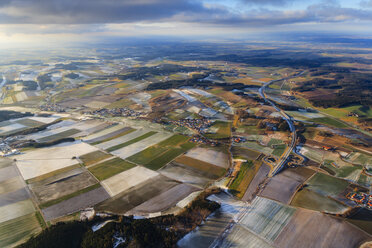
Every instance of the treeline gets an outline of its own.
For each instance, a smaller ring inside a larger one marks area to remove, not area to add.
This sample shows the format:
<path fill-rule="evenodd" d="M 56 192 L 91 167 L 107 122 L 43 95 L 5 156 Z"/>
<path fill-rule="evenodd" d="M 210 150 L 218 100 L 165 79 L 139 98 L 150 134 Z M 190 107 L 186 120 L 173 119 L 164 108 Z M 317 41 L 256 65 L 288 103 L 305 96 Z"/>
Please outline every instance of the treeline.
<path fill-rule="evenodd" d="M 122 75 L 118 75 L 118 78 L 122 80 L 131 79 L 135 80 L 139 80 L 143 79 L 147 77 L 163 75 L 168 75 L 174 73 L 184 72 L 184 73 L 197 71 L 201 69 L 200 68 L 192 67 L 188 67 L 179 65 L 171 64 L 162 64 L 158 66 L 146 67 L 131 68 L 128 74 Z"/>
<path fill-rule="evenodd" d="M 51 74 L 49 73 L 41 75 L 40 74 L 37 78 L 38 84 L 39 82 L 40 87 L 42 90 L 48 87 L 54 87 L 54 84 L 52 83 Z"/>
<path fill-rule="evenodd" d="M 151 90 L 164 89 L 175 89 L 183 87 L 200 87 L 204 88 L 213 87 L 215 86 L 220 87 L 227 91 L 238 90 L 244 91 L 246 87 L 259 87 L 255 85 L 246 85 L 242 83 L 217 83 L 212 81 L 206 80 L 202 80 L 208 75 L 206 74 L 195 74 L 192 78 L 181 80 L 172 80 L 164 82 L 152 83 L 145 89 L 151 91 Z"/>
<path fill-rule="evenodd" d="M 7 137 L 21 135 L 25 135 L 41 131 L 45 130 L 48 126 L 55 124 L 61 121 L 62 120 L 56 120 L 56 121 L 36 127 L 30 128 L 23 130 L 18 131 L 9 135 L 0 135 L 1 138 L 5 138 Z"/>
<path fill-rule="evenodd" d="M 310 74 L 313 75 L 322 75 L 333 79 L 315 78 L 302 83 L 300 86 L 293 89 L 300 92 L 312 91 L 316 89 L 329 89 L 334 90 L 334 95 L 328 98 L 318 97 L 314 97 L 309 99 L 314 106 L 327 108 L 330 107 L 343 107 L 353 105 L 357 105 L 372 106 L 372 74 L 366 73 L 353 72 L 347 69 L 341 69 L 337 70 L 332 68 L 327 73 L 325 69 L 316 70 Z"/>
<path fill-rule="evenodd" d="M 19 246 L 19 248 L 94 248 L 98 247 L 103 248 L 113 248 L 119 237 L 123 242 L 115 247 L 131 247 L 142 248 L 160 247 L 158 248 L 176 247 L 176 242 L 207 218 L 211 213 L 217 210 L 220 206 L 218 203 L 207 200 L 207 196 L 214 193 L 218 193 L 220 189 L 212 189 L 202 193 L 179 215 L 170 215 L 147 219 L 135 219 L 131 217 L 122 216 L 118 217 L 94 233 L 91 228 L 95 224 L 100 223 L 106 220 L 96 216 L 92 221 L 82 222 L 77 221 L 65 223 L 59 223 L 48 228 L 37 236 L 31 238 L 25 243 Z"/>
<path fill-rule="evenodd" d="M 32 80 L 25 81 L 23 80 L 10 80 L 12 81 L 8 81 L 7 84 L 14 84 L 19 83 L 23 85 L 25 90 L 32 91 L 36 90 L 38 86 L 37 82 L 36 82 Z"/>
<path fill-rule="evenodd" d="M 52 146 L 60 144 L 66 142 L 74 142 L 75 140 L 75 138 L 67 137 L 68 138 L 63 138 L 47 142 L 42 142 L 40 143 L 33 140 L 31 140 L 25 143 L 23 143 L 22 147 L 29 147 L 40 148 Z"/>
<path fill-rule="evenodd" d="M 20 118 L 24 117 L 33 116 L 33 114 L 29 112 L 27 112 L 23 113 L 14 111 L 6 110 L 1 110 L 0 113 L 0 121 L 4 121 L 14 119 Z"/>

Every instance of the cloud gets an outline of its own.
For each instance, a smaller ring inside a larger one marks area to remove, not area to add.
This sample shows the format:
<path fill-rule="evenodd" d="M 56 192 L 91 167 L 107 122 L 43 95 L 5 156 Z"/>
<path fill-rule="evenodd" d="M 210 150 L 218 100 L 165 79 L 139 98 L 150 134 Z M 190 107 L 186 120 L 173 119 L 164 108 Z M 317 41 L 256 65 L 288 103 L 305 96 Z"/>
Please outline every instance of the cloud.
<path fill-rule="evenodd" d="M 193 25 L 199 29 L 212 30 L 218 28 L 246 29 L 250 28 L 257 29 L 283 25 L 302 24 L 356 23 L 360 21 L 372 22 L 372 9 L 343 8 L 335 1 L 323 1 L 319 4 L 314 4 L 302 9 L 291 8 L 287 10 L 279 8 L 271 8 L 267 6 L 255 6 L 245 10 L 237 11 L 222 5 L 193 0 L 32 0 L 0 0 L 0 25 L 0 31 L 7 34 L 20 33 L 60 34 L 65 33 L 77 34 L 82 33 L 102 33 L 111 31 L 110 27 L 120 27 L 120 30 L 127 30 L 135 33 L 139 30 L 158 30 L 162 32 L 169 30 L 177 30 L 182 33 L 181 23 Z M 266 4 L 275 5 L 289 3 L 299 0 L 235 0 L 253 4 Z M 113 26 L 109 24 L 118 24 L 121 26 Z M 115 28 L 114 32 L 120 32 Z"/>
<path fill-rule="evenodd" d="M 16 0 L 10 1 L 6 0 L 0 4 L 0 23 L 22 23 L 45 24 L 53 24 L 57 23 L 62 24 L 110 23 L 131 22 L 149 20 L 154 20 L 172 16 L 177 13 L 184 12 L 203 12 L 204 6 L 199 2 L 188 0 L 37 0 L 33 1 L 27 0 Z"/>
<path fill-rule="evenodd" d="M 372 8 L 372 0 L 364 0 L 366 1 L 361 1 L 360 4 L 361 7 L 370 8 Z"/>

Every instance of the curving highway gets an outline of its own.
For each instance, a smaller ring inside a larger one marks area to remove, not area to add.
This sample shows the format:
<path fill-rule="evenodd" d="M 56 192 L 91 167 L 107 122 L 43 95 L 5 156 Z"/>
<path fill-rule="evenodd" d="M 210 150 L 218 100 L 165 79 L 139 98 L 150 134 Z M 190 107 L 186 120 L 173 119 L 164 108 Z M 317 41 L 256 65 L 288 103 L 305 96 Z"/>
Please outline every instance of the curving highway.
<path fill-rule="evenodd" d="M 295 77 L 299 76 L 305 72 L 303 70 L 303 72 L 284 78 L 270 81 L 266 83 L 259 89 L 259 93 L 264 100 L 271 105 L 280 113 L 282 117 L 288 124 L 292 137 L 290 146 L 288 147 L 280 158 L 280 159 L 276 166 L 270 171 L 269 176 L 270 177 L 274 176 L 283 169 L 291 152 L 292 152 L 296 145 L 297 135 L 295 127 L 291 117 L 284 112 L 284 111 L 277 107 L 273 101 L 267 96 L 265 92 L 265 88 L 271 84 L 276 82 L 289 79 Z"/>

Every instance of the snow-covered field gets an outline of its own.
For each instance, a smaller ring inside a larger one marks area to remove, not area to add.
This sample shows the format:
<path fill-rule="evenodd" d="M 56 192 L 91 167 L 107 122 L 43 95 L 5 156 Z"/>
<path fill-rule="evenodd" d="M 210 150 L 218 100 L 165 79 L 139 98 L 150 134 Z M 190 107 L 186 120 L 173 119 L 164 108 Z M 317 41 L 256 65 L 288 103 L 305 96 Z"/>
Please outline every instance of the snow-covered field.
<path fill-rule="evenodd" d="M 120 173 L 105 180 L 101 182 L 102 185 L 105 189 L 110 195 L 111 197 L 116 195 L 120 193 L 149 179 L 158 175 L 158 173 L 140 166 L 137 166 L 133 168 Z"/>
<path fill-rule="evenodd" d="M 59 145 L 51 147 L 38 149 L 29 151 L 23 154 L 15 156 L 17 161 L 16 163 L 22 175 L 25 180 L 29 179 L 61 169 L 78 163 L 77 159 L 73 159 L 73 157 L 78 157 L 85 154 L 98 150 L 98 149 L 88 144 L 77 141 L 72 143 L 63 143 Z"/>
<path fill-rule="evenodd" d="M 224 153 L 217 151 L 209 149 L 203 148 L 194 148 L 186 153 L 185 155 L 192 158 L 199 160 L 225 168 L 229 166 L 228 160 L 228 156 Z"/>

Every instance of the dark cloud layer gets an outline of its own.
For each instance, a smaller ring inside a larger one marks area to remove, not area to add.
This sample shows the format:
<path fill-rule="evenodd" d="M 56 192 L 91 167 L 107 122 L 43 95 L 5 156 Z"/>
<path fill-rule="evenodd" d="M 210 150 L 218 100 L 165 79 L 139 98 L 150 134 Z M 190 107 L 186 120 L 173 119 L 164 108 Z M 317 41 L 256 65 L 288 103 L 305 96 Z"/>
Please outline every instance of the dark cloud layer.
<path fill-rule="evenodd" d="M 0 0 L 0 23 L 5 24 L 93 24 L 120 23 L 149 22 L 183 22 L 203 24 L 233 25 L 239 27 L 252 26 L 257 27 L 301 23 L 321 23 L 367 21 L 372 21 L 372 9 L 344 8 L 336 4 L 325 4 L 323 0 L 323 4 L 314 4 L 302 10 L 278 10 L 268 9 L 266 5 L 281 5 L 300 0 L 236 0 L 247 4 L 264 5 L 245 12 L 232 11 L 226 8 L 210 5 L 204 5 L 202 1 L 192 0 Z M 364 0 L 362 4 L 372 6 L 372 0 Z M 328 3 L 334 3 L 334 1 L 328 1 Z"/>
<path fill-rule="evenodd" d="M 39 23 L 43 24 L 62 23 L 76 24 L 89 23 L 106 23 L 129 22 L 142 21 L 166 18 L 181 12 L 186 12 L 199 13 L 205 11 L 200 2 L 184 0 L 15 0 L 11 1 L 7 0 L 4 1 L 0 0 L 0 7 L 4 10 L 0 17 L 0 23 Z"/>

